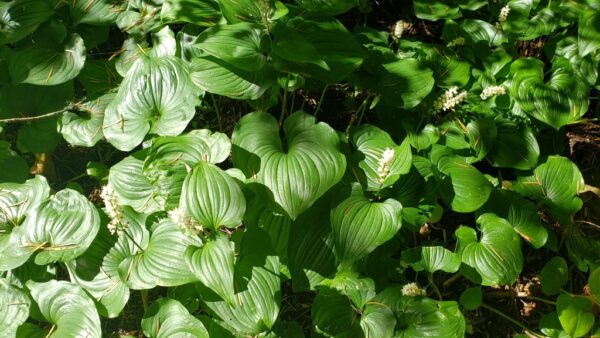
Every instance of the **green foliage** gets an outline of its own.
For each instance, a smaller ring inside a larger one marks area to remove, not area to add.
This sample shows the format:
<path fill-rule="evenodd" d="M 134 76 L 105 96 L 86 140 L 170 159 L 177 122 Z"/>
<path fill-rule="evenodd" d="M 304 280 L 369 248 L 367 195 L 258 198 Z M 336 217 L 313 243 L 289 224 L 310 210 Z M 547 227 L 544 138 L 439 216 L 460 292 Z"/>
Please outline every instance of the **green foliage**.
<path fill-rule="evenodd" d="M 600 5 L 599 1 L 469 0 L 372 1 L 368 0 L 4 0 L 0 5 L 0 337 L 345 337 L 462 337 L 469 334 L 581 337 L 600 332 L 597 313 L 600 296 L 600 237 L 594 216 L 595 153 L 580 155 L 581 144 L 594 148 L 598 137 L 579 135 L 597 127 L 600 56 Z M 519 312 L 497 297 L 507 296 L 524 314 L 539 310 L 525 320 L 510 318 Z"/>

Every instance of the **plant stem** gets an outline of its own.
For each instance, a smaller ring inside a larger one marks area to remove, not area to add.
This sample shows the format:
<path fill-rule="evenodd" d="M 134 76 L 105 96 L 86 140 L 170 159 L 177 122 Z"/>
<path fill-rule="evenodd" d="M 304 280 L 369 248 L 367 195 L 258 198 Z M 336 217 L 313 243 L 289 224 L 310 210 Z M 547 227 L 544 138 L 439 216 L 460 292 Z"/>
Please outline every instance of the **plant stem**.
<path fill-rule="evenodd" d="M 128 237 L 141 252 L 143 252 L 145 251 L 128 232 L 127 232 L 125 228 L 122 232 Z"/>
<path fill-rule="evenodd" d="M 221 119 L 220 110 L 219 106 L 216 99 L 215 98 L 214 94 L 210 93 L 213 105 L 213 109 L 214 109 L 216 114 L 219 130 L 219 131 L 223 131 Z"/>
<path fill-rule="evenodd" d="M 530 330 L 523 324 L 502 312 L 484 303 L 483 302 L 480 306 L 496 314 L 512 323 L 520 328 L 528 334 L 537 337 L 543 338 L 544 336 L 534 332 Z"/>
<path fill-rule="evenodd" d="M 461 277 L 463 275 L 459 272 L 456 273 L 445 281 L 442 285 L 444 286 L 442 287 L 447 287 L 453 283 Z"/>
<path fill-rule="evenodd" d="M 148 290 L 146 289 L 142 289 L 144 290 L 140 290 L 142 303 L 144 311 L 145 312 L 146 312 L 148 308 Z"/>
<path fill-rule="evenodd" d="M 290 77 L 289 73 L 286 78 L 286 80 L 285 85 L 283 89 L 284 91 L 282 99 L 281 113 L 279 121 L 279 125 L 281 126 L 283 122 L 283 120 L 286 115 L 287 95 L 287 90 L 289 82 Z"/>
<path fill-rule="evenodd" d="M 34 121 L 42 119 L 59 115 L 67 111 L 75 109 L 72 105 L 68 105 L 68 106 L 56 111 L 36 116 L 26 117 L 12 118 L 4 119 L 0 119 L 0 123 L 24 122 Z"/>
<path fill-rule="evenodd" d="M 291 105 L 290 112 L 293 113 L 294 113 L 294 108 L 296 95 L 294 91 L 294 93 L 292 95 Z"/>
<path fill-rule="evenodd" d="M 328 85 L 325 85 L 325 86 L 322 91 L 318 104 L 315 111 L 314 115 L 316 118 L 320 110 L 325 94 L 327 89 L 328 89 Z"/>
<path fill-rule="evenodd" d="M 357 111 L 357 115 L 359 116 L 357 125 L 361 125 L 364 114 L 367 108 L 367 106 L 368 102 L 371 97 L 371 95 L 367 95 L 367 96 L 363 102 L 362 101 L 361 105 Z"/>
<path fill-rule="evenodd" d="M 442 301 L 443 299 L 440 291 L 433 279 L 433 274 L 431 273 L 427 273 L 427 276 L 429 283 L 432 287 L 439 300 Z"/>

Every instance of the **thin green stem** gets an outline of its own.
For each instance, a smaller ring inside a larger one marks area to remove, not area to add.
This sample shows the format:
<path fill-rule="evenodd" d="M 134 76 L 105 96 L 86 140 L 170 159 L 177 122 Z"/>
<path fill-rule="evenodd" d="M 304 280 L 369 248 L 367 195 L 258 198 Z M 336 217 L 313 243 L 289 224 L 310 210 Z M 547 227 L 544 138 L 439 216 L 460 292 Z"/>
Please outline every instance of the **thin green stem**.
<path fill-rule="evenodd" d="M 128 237 L 141 252 L 145 251 L 144 250 L 136 241 L 126 230 L 125 228 L 122 232 Z"/>
<path fill-rule="evenodd" d="M 294 108 L 296 96 L 295 91 L 294 93 L 293 91 L 292 96 L 290 111 L 292 113 L 294 113 Z"/>
<path fill-rule="evenodd" d="M 223 131 L 221 118 L 220 109 L 214 94 L 211 93 L 210 95 L 212 100 L 213 106 L 217 119 L 219 130 L 219 131 Z"/>
<path fill-rule="evenodd" d="M 283 93 L 281 109 L 281 113 L 279 121 L 279 125 L 281 126 L 286 115 L 287 95 L 287 90 L 290 78 L 290 74 L 287 74 L 285 85 L 283 89 L 284 92 Z"/>
<path fill-rule="evenodd" d="M 445 281 L 443 284 L 443 287 L 447 287 L 453 283 L 457 280 L 462 276 L 462 273 L 458 272 L 456 273 Z"/>
<path fill-rule="evenodd" d="M 144 290 L 140 290 L 142 303 L 144 311 L 145 312 L 146 312 L 148 308 L 148 290 L 146 289 L 142 289 Z"/>
<path fill-rule="evenodd" d="M 371 97 L 371 95 L 367 95 L 367 96 L 363 102 L 362 101 L 361 105 L 357 111 L 358 118 L 358 122 L 357 125 L 361 125 L 363 117 L 368 105 L 368 102 Z"/>
<path fill-rule="evenodd" d="M 528 296 L 527 299 L 533 300 L 545 303 L 551 305 L 556 306 L 557 303 L 543 298 L 541 298 L 534 296 Z"/>
<path fill-rule="evenodd" d="M 323 102 L 326 91 L 328 89 L 328 85 L 325 85 L 325 86 L 322 91 L 318 104 L 315 111 L 314 115 L 316 118 L 320 110 L 322 103 Z"/>
<path fill-rule="evenodd" d="M 482 302 L 481 307 L 486 309 L 496 314 L 512 323 L 520 328 L 528 334 L 535 337 L 543 338 L 544 336 L 535 332 L 534 332 L 529 329 L 523 324 L 502 312 Z"/>
<path fill-rule="evenodd" d="M 427 273 L 427 277 L 430 285 L 433 289 L 436 295 L 441 302 L 443 299 L 442 295 L 434 280 L 433 279 L 433 274 L 431 273 Z"/>

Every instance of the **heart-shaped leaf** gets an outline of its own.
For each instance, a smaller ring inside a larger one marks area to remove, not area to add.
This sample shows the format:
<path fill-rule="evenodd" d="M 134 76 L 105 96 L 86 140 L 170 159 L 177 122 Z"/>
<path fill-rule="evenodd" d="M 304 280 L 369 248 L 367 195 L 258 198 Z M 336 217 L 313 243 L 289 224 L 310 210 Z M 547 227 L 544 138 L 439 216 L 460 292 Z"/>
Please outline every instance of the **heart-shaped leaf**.
<path fill-rule="evenodd" d="M 419 104 L 431 91 L 435 82 L 432 70 L 428 68 L 416 59 L 411 58 L 407 58 L 382 65 L 385 70 L 379 82 L 379 90 L 385 102 L 392 106 L 406 109 L 413 108 Z"/>
<path fill-rule="evenodd" d="M 175 136 L 181 133 L 195 114 L 195 107 L 199 100 L 197 91 L 180 59 L 173 57 L 152 57 L 144 55 L 137 60 L 129 71 L 121 84 L 113 102 L 106 108 L 104 123 L 104 134 L 108 141 L 120 150 L 127 151 L 131 150 L 142 142 L 147 133 L 157 134 L 164 136 Z"/>
<path fill-rule="evenodd" d="M 26 321 L 29 315 L 30 300 L 26 293 L 20 289 L 10 284 L 8 280 L 0 277 L 0 327 L 2 330 L 0 337 L 15 337 L 16 335 L 17 328 Z"/>
<path fill-rule="evenodd" d="M 523 170 L 527 170 L 533 168 L 537 163 L 540 152 L 539 145 L 533 132 L 527 127 L 520 126 L 513 122 L 504 120 L 497 124 L 497 133 L 495 141 L 492 147 L 487 155 L 487 159 L 496 167 L 506 167 Z"/>
<path fill-rule="evenodd" d="M 31 295 L 33 299 L 37 304 L 42 315 L 53 326 L 45 336 L 51 338 L 101 337 L 101 328 L 100 319 L 94 303 L 84 291 L 82 288 L 75 284 L 69 283 L 65 281 L 57 281 L 53 280 L 48 282 L 42 283 L 31 281 L 27 281 L 27 288 L 31 291 Z"/>
<path fill-rule="evenodd" d="M 442 192 L 442 196 L 446 198 L 454 211 L 467 213 L 472 212 L 480 208 L 488 199 L 493 188 L 490 182 L 473 166 L 465 162 L 462 158 L 455 156 L 445 156 L 439 160 L 438 165 L 439 170 L 448 176 L 450 181 Z"/>
<path fill-rule="evenodd" d="M 67 142 L 75 146 L 93 147 L 103 136 L 102 128 L 104 117 L 104 112 L 107 106 L 111 103 L 114 98 L 115 94 L 107 94 L 93 100 L 85 102 L 76 106 L 72 111 L 65 112 L 60 120 L 59 130 Z"/>
<path fill-rule="evenodd" d="M 587 334 L 592 328 L 595 321 L 595 317 L 593 311 L 593 303 L 586 297 L 562 294 L 557 297 L 557 311 L 560 322 L 563 328 L 570 337 L 581 337 Z"/>
<path fill-rule="evenodd" d="M 306 210 L 321 196 L 341 179 L 346 167 L 346 161 L 339 149 L 339 140 L 335 131 L 325 123 L 315 123 L 315 118 L 300 111 L 291 115 L 285 120 L 283 128 L 287 141 L 287 147 L 282 144 L 279 135 L 279 127 L 274 117 L 266 113 L 257 112 L 246 115 L 239 122 L 232 135 L 233 148 L 232 157 L 235 166 L 243 171 L 247 177 L 252 177 L 251 181 L 266 187 L 266 200 L 273 202 L 285 211 L 293 220 Z"/>
<path fill-rule="evenodd" d="M 399 146 L 394 142 L 388 133 L 372 125 L 363 125 L 352 133 L 352 140 L 357 150 L 364 158 L 358 164 L 366 176 L 367 190 L 372 191 L 377 191 L 394 184 L 400 176 L 409 172 L 411 164 L 412 158 L 411 150 L 409 140 L 405 139 Z"/>
<path fill-rule="evenodd" d="M 455 235 L 458 239 L 457 252 L 461 257 L 463 265 L 461 270 L 466 277 L 479 284 L 488 286 L 495 285 L 512 285 L 523 268 L 523 257 L 520 245 L 520 238 L 507 221 L 491 213 L 487 213 L 478 217 L 477 222 L 482 235 L 478 242 L 477 235 L 473 228 L 461 227 L 456 230 Z"/>
<path fill-rule="evenodd" d="M 148 309 L 144 314 L 141 322 L 141 326 L 145 336 L 152 338 L 167 338 L 171 337 L 192 338 L 208 338 L 209 334 L 205 327 L 200 320 L 193 316 L 188 311 L 181 303 L 176 300 L 167 298 L 158 298 Z"/>
<path fill-rule="evenodd" d="M 204 285 L 213 291 L 224 300 L 231 304 L 235 302 L 234 296 L 236 292 L 234 286 L 234 270 L 235 252 L 234 243 L 228 240 L 227 236 L 219 235 L 217 237 L 204 243 L 201 248 L 191 247 L 186 251 L 185 258 L 189 268 Z"/>
<path fill-rule="evenodd" d="M 163 201 L 157 198 L 152 184 L 149 180 L 143 173 L 143 168 L 144 162 L 140 159 L 145 153 L 137 153 L 127 157 L 109 169 L 108 181 L 114 188 L 114 192 L 121 205 L 127 205 L 139 212 L 146 213 L 151 213 L 162 209 L 164 205 Z"/>
<path fill-rule="evenodd" d="M 521 194 L 539 201 L 546 205 L 554 217 L 559 221 L 567 224 L 572 222 L 572 216 L 582 208 L 582 200 L 577 196 L 583 189 L 585 185 L 582 175 L 576 165 L 567 158 L 559 156 L 549 156 L 547 161 L 536 168 L 531 176 L 519 177 L 517 184 L 514 185 L 514 189 Z"/>
<path fill-rule="evenodd" d="M 392 238 L 401 227 L 401 219 L 402 205 L 397 201 L 391 198 L 380 202 L 371 202 L 364 194 L 360 185 L 354 184 L 351 196 L 344 200 L 333 209 L 330 216 L 336 257 L 342 269 L 351 267 L 353 263 L 361 259 L 370 253 L 377 247 Z"/>
<path fill-rule="evenodd" d="M 240 224 L 246 208 L 246 201 L 239 185 L 232 177 L 213 164 L 205 161 L 200 161 L 186 177 L 182 189 L 180 203 L 180 208 L 198 221 L 201 226 L 210 228 L 217 229 L 221 226 L 234 227 Z"/>
<path fill-rule="evenodd" d="M 115 69 L 121 77 L 125 77 L 129 71 L 137 61 L 144 56 L 155 57 L 174 56 L 176 52 L 176 40 L 173 32 L 167 25 L 164 28 L 152 34 L 152 46 L 149 46 L 147 40 L 136 35 L 134 35 L 123 42 L 122 51 L 115 63 Z"/>
<path fill-rule="evenodd" d="M 402 260 L 412 267 L 416 271 L 424 271 L 431 273 L 440 270 L 451 273 L 455 272 L 460 268 L 461 260 L 459 256 L 445 248 L 440 246 L 432 246 L 430 247 L 418 247 L 409 249 L 402 251 Z"/>

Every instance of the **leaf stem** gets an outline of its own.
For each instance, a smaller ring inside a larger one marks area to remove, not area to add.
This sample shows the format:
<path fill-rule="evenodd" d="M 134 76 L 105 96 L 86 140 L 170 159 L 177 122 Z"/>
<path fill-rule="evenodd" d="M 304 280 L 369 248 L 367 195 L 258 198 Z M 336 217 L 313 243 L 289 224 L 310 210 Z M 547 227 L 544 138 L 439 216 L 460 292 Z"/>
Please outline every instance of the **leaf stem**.
<path fill-rule="evenodd" d="M 442 295 L 434 280 L 433 279 L 433 274 L 431 273 L 427 273 L 427 277 L 430 285 L 433 289 L 436 295 L 441 302 L 443 299 Z"/>
<path fill-rule="evenodd" d="M 314 113 L 314 115 L 316 118 L 321 108 L 322 103 L 324 99 L 325 94 L 328 88 L 328 84 L 327 86 L 326 84 L 322 91 L 318 104 Z"/>
<path fill-rule="evenodd" d="M 144 311 L 145 312 L 147 311 L 148 307 L 148 290 L 146 289 L 142 289 L 141 291 L 140 289 L 142 303 Z"/>
<path fill-rule="evenodd" d="M 220 109 L 214 94 L 210 93 L 211 99 L 212 99 L 213 107 L 214 110 L 217 118 L 218 128 L 219 126 L 219 131 L 223 131 L 222 122 L 221 118 Z"/>
<path fill-rule="evenodd" d="M 122 232 L 128 237 L 141 252 L 143 252 L 145 251 L 136 241 L 126 230 L 128 229 L 124 229 Z"/>
<path fill-rule="evenodd" d="M 0 119 L 0 123 L 24 122 L 34 121 L 38 120 L 59 115 L 63 113 L 74 109 L 74 105 L 69 105 L 59 110 L 44 114 L 36 116 L 24 117 L 12 118 L 4 119 Z"/>
<path fill-rule="evenodd" d="M 544 336 L 535 332 L 534 332 L 529 329 L 523 324 L 521 323 L 497 309 L 490 306 L 482 302 L 481 306 L 489 311 L 494 313 L 507 320 L 520 328 L 529 335 L 536 337 L 543 338 Z"/>
<path fill-rule="evenodd" d="M 286 115 L 287 95 L 287 90 L 289 83 L 290 78 L 290 74 L 288 72 L 288 76 L 287 74 L 285 85 L 283 89 L 284 91 L 282 99 L 281 112 L 279 121 L 279 125 L 281 126 L 283 122 L 283 120 Z"/>

